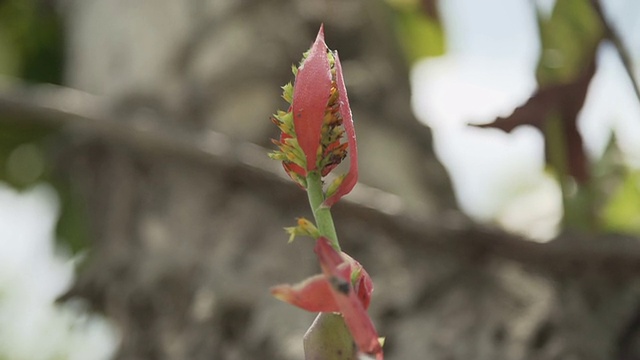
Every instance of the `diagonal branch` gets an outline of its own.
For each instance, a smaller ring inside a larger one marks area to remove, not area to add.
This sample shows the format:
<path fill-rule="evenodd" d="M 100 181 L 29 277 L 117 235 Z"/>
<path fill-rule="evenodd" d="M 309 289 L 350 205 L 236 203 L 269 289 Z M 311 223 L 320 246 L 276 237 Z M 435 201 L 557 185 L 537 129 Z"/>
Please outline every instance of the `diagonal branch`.
<path fill-rule="evenodd" d="M 0 121 L 8 121 L 13 118 L 46 126 L 59 126 L 66 130 L 92 135 L 153 154 L 176 157 L 208 166 L 241 168 L 245 171 L 264 173 L 285 183 L 288 178 L 280 170 L 275 162 L 264 161 L 266 149 L 250 143 L 234 141 L 226 135 L 213 131 L 190 131 L 149 119 L 135 119 L 131 121 L 115 120 L 119 117 L 114 115 L 114 104 L 104 98 L 71 88 L 47 84 L 30 85 L 17 81 L 13 81 L 8 85 L 0 82 Z"/>
<path fill-rule="evenodd" d="M 360 184 L 345 201 L 335 208 L 336 218 L 351 219 L 356 218 L 389 233 L 411 247 L 418 243 L 431 250 L 457 254 L 474 259 L 480 259 L 492 256 L 520 263 L 535 271 L 556 276 L 573 276 L 587 272 L 619 277 L 640 275 L 640 243 L 637 238 L 602 235 L 585 242 L 585 234 L 563 234 L 551 242 L 542 244 L 526 241 L 520 237 L 488 226 L 476 224 L 457 212 L 442 213 L 438 218 L 425 218 L 418 215 L 405 213 L 398 197 Z M 110 104 L 106 99 L 65 87 L 49 85 L 27 85 L 15 82 L 9 86 L 0 86 L 0 122 L 12 117 L 46 126 L 56 126 L 86 133 L 126 146 L 138 151 L 175 157 L 220 171 L 228 171 L 247 181 L 259 181 L 261 185 L 267 184 L 294 187 L 280 167 L 266 158 L 267 150 L 256 145 L 234 140 L 225 135 L 211 131 L 200 133 L 177 129 L 168 129 L 166 125 L 155 122 L 126 122 L 114 120 Z M 300 201 L 306 201 L 300 191 Z"/>
<path fill-rule="evenodd" d="M 633 60 L 630 54 L 617 31 L 614 28 L 607 19 L 604 13 L 600 0 L 590 0 L 593 8 L 600 20 L 605 30 L 605 37 L 611 41 L 616 49 L 621 59 L 626 72 L 631 82 L 637 98 L 640 102 L 640 86 L 636 78 L 634 70 Z"/>

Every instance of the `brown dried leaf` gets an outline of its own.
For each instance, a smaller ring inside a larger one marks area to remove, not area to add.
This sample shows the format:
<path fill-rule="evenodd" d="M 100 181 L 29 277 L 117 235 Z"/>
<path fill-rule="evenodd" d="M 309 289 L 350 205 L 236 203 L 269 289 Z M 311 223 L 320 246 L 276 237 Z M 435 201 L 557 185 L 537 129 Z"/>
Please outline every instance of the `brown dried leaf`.
<path fill-rule="evenodd" d="M 480 125 L 472 125 L 483 128 L 496 128 L 508 132 L 521 125 L 530 125 L 540 129 L 545 137 L 547 162 L 550 158 L 549 145 L 546 130 L 550 117 L 554 115 L 559 116 L 562 122 L 567 167 L 568 173 L 578 181 L 584 183 L 589 177 L 587 161 L 582 138 L 577 128 L 577 116 L 584 103 L 589 84 L 595 72 L 595 52 L 593 52 L 589 64 L 581 74 L 571 82 L 547 85 L 539 88 L 527 102 L 514 110 L 512 114 L 505 118 L 499 117 L 492 123 Z"/>

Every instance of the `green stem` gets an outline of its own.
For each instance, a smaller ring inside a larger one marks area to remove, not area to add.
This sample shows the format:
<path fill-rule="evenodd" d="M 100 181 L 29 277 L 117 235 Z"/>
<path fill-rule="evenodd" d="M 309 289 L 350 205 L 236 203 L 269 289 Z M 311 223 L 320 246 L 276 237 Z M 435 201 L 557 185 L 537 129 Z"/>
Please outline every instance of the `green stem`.
<path fill-rule="evenodd" d="M 583 230 L 587 231 L 594 230 L 597 223 L 595 219 L 594 212 L 593 197 L 588 185 L 582 185 L 574 182 L 571 178 L 569 171 L 569 159 L 567 151 L 567 135 L 563 125 L 563 119 L 561 114 L 554 112 L 547 118 L 545 126 L 545 132 L 547 151 L 549 162 L 556 172 L 562 193 L 564 215 L 562 221 L 564 227 Z"/>
<path fill-rule="evenodd" d="M 307 178 L 307 193 L 312 212 L 313 212 L 317 227 L 321 235 L 330 240 L 332 246 L 338 251 L 341 251 L 331 213 L 329 208 L 321 205 L 325 201 L 321 177 L 318 171 L 313 171 L 308 173 Z"/>

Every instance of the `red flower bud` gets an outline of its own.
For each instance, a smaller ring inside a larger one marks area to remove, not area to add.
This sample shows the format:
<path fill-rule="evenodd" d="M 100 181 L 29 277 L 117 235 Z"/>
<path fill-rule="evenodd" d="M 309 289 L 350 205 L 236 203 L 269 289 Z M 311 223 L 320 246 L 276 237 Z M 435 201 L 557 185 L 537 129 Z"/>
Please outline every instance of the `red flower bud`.
<path fill-rule="evenodd" d="M 329 50 L 324 41 L 323 27 L 321 26 L 315 41 L 299 68 L 294 70 L 296 77 L 294 85 L 285 85 L 283 99 L 292 102 L 288 112 L 280 112 L 271 119 L 282 131 L 279 142 L 275 142 L 281 148 L 270 156 L 275 159 L 282 160 L 284 168 L 288 175 L 302 187 L 306 189 L 306 177 L 309 171 L 317 171 L 324 177 L 335 168 L 348 154 L 350 162 L 349 173 L 338 178 L 326 195 L 325 206 L 331 206 L 342 197 L 350 192 L 357 182 L 358 173 L 357 148 L 354 126 L 343 76 L 341 63 L 337 53 Z M 343 134 L 346 134 L 346 142 L 342 142 Z"/>

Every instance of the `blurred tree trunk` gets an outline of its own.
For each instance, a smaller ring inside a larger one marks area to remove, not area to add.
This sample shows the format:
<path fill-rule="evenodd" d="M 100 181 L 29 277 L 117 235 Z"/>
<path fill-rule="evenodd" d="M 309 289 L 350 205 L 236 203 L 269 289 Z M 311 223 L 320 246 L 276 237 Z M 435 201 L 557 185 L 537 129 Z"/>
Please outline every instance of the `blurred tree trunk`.
<path fill-rule="evenodd" d="M 452 210 L 454 201 L 446 176 L 433 154 L 428 129 L 417 123 L 410 112 L 407 68 L 394 41 L 389 15 L 381 2 L 348 0 L 195 1 L 181 0 L 71 0 L 65 3 L 68 34 L 67 85 L 108 98 L 116 121 L 208 134 L 212 129 L 239 141 L 270 147 L 269 139 L 277 134 L 268 116 L 284 105 L 278 87 L 291 80 L 290 65 L 309 47 L 321 22 L 325 23 L 328 46 L 341 52 L 361 149 L 361 182 L 395 195 L 364 196 L 359 205 L 336 205 L 337 227 L 345 248 L 368 268 L 378 289 L 371 310 L 387 342 L 388 359 L 609 359 L 618 349 L 622 328 L 638 304 L 637 283 L 627 280 L 613 286 L 604 279 L 594 288 L 594 273 L 552 281 L 547 276 L 529 271 L 519 264 L 470 250 L 431 247 L 411 231 L 378 220 L 383 213 L 433 220 L 422 225 L 445 242 L 450 230 L 462 237 L 481 236 L 472 229 L 457 229 L 466 221 Z M 269 285 L 294 282 L 319 271 L 310 243 L 300 240 L 288 246 L 282 228 L 291 224 L 296 216 L 309 215 L 304 194 L 293 185 L 225 167 L 129 146 L 102 138 L 86 138 L 76 143 L 66 168 L 88 201 L 93 229 L 93 257 L 72 293 L 84 297 L 116 321 L 125 336 L 117 359 L 302 359 L 302 335 L 314 317 L 277 301 L 268 294 Z M 224 139 L 212 136 L 211 147 L 225 147 Z M 235 154 L 249 163 L 268 162 L 267 157 L 246 159 Z"/>

